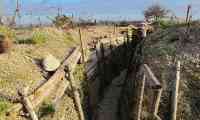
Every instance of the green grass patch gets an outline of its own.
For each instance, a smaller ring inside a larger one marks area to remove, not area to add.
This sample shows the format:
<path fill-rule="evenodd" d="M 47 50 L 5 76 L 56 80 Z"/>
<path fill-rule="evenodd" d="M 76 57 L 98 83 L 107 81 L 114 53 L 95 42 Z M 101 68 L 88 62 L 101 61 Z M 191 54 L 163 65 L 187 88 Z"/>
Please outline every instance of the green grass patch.
<path fill-rule="evenodd" d="M 5 113 L 7 109 L 9 109 L 10 108 L 12 104 L 7 101 L 6 101 L 2 99 L 0 99 L 0 120 L 5 120 L 6 118 L 5 117 L 6 113 Z"/>
<path fill-rule="evenodd" d="M 33 32 L 33 34 L 32 38 L 30 42 L 32 42 L 34 44 L 40 44 L 47 43 L 45 42 L 49 39 L 48 38 L 47 34 L 43 31 L 41 31 L 37 30 Z"/>
<path fill-rule="evenodd" d="M 16 37 L 16 35 L 15 30 L 12 29 L 8 27 L 4 26 L 0 26 L 0 34 L 4 35 L 8 37 L 9 37 L 9 38 L 14 40 Z"/>
<path fill-rule="evenodd" d="M 39 109 L 39 117 L 41 117 L 54 114 L 56 110 L 55 109 L 54 105 L 50 102 L 45 101 Z"/>
<path fill-rule="evenodd" d="M 64 33 L 63 38 L 64 42 L 68 44 L 77 43 L 79 42 L 75 41 L 70 33 Z"/>
<path fill-rule="evenodd" d="M 34 43 L 32 38 L 28 38 L 26 39 L 20 39 L 16 40 L 16 42 L 14 43 L 21 44 L 35 44 L 35 41 Z"/>
<path fill-rule="evenodd" d="M 84 80 L 85 79 L 84 72 L 84 65 L 82 64 L 78 65 L 77 65 L 75 69 L 74 76 L 76 79 L 80 81 L 80 80 Z"/>
<path fill-rule="evenodd" d="M 160 20 L 156 21 L 152 24 L 160 28 L 165 29 L 173 27 L 177 28 L 175 27 L 183 27 L 187 25 L 187 23 L 183 22 L 181 23 L 176 21 L 170 20 Z"/>
<path fill-rule="evenodd" d="M 3 100 L 0 100 L 0 113 L 6 112 L 4 111 L 8 109 L 10 105 L 7 101 Z"/>

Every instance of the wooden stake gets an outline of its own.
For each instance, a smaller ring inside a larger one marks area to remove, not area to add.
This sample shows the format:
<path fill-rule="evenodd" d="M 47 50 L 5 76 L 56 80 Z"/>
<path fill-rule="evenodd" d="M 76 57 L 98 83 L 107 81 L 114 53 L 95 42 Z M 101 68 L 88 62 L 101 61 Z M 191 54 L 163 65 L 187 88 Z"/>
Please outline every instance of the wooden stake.
<path fill-rule="evenodd" d="M 188 23 L 190 14 L 191 6 L 192 5 L 188 5 L 187 9 L 186 22 L 187 23 Z"/>
<path fill-rule="evenodd" d="M 174 82 L 173 88 L 174 86 L 172 93 L 172 103 L 171 106 L 172 104 L 171 109 L 172 107 L 171 112 L 171 120 L 176 120 L 177 107 L 178 101 L 178 96 L 179 88 L 180 74 L 180 61 L 177 62 L 176 70 L 177 68 L 176 75 L 176 80 Z"/>
<path fill-rule="evenodd" d="M 72 90 L 75 103 L 76 106 L 78 111 L 79 117 L 80 120 L 85 120 L 84 113 L 82 107 L 80 98 L 78 90 L 75 85 L 73 74 L 69 68 L 70 67 L 65 68 L 68 70 L 65 72 L 68 72 L 68 77 L 71 87 Z"/>
<path fill-rule="evenodd" d="M 102 55 L 100 59 L 100 64 L 101 68 L 100 66 L 102 72 L 100 73 L 102 73 L 101 76 L 102 76 L 101 79 L 101 85 L 100 89 L 102 90 L 99 90 L 103 93 L 106 81 L 107 81 L 107 77 L 106 74 L 107 76 L 106 71 L 106 65 L 105 61 L 106 63 L 105 58 L 105 51 L 103 43 L 100 44 L 101 55 Z"/>
<path fill-rule="evenodd" d="M 157 116 L 159 108 L 161 96 L 162 94 L 162 89 L 163 88 L 154 90 L 154 103 L 152 107 L 153 107 L 152 110 L 152 114 L 153 112 L 154 116 Z"/>
<path fill-rule="evenodd" d="M 143 69 L 144 67 L 144 71 L 147 77 L 151 78 L 149 79 L 151 80 L 147 81 L 147 85 L 148 83 L 150 87 L 151 85 L 151 88 L 156 89 L 161 89 L 162 87 L 161 83 L 160 82 L 156 77 L 152 71 L 147 64 L 144 64 Z"/>
<path fill-rule="evenodd" d="M 22 97 L 22 102 L 24 106 L 30 115 L 31 119 L 34 120 L 38 120 L 38 118 L 33 108 L 33 106 L 28 97 L 27 96 L 28 92 L 28 88 L 24 89 L 24 90 L 19 92 Z"/>
<path fill-rule="evenodd" d="M 145 74 L 143 74 L 142 83 L 141 91 L 140 94 L 139 103 L 138 107 L 139 105 L 138 116 L 137 120 L 140 120 L 141 119 L 142 107 L 143 99 L 144 95 L 144 91 L 146 78 Z"/>
<path fill-rule="evenodd" d="M 82 62 L 85 63 L 86 61 L 85 62 L 85 57 L 84 44 L 82 39 L 81 30 L 79 27 L 79 37 L 81 45 L 82 58 Z"/>

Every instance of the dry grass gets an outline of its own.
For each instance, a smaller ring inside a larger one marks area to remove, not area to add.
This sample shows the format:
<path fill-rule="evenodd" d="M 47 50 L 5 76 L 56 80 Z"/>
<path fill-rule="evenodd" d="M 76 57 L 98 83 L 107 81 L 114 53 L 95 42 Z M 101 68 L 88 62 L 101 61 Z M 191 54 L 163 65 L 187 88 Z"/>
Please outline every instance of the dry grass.
<path fill-rule="evenodd" d="M 72 42 L 74 42 L 70 34 L 64 33 L 63 31 L 55 29 L 56 28 L 44 28 L 40 29 L 34 30 L 30 32 L 39 31 L 44 33 L 47 37 L 46 42 L 45 42 L 41 44 L 25 44 L 27 43 L 20 44 L 16 43 L 12 48 L 9 53 L 3 54 L 0 55 L 0 92 L 2 92 L 11 96 L 17 96 L 17 91 L 23 87 L 28 86 L 29 86 L 31 90 L 37 87 L 44 78 L 42 73 L 41 72 L 41 68 L 36 63 L 45 56 L 50 53 L 56 57 L 61 61 L 62 61 L 67 53 L 67 51 L 72 47 L 77 45 Z M 30 33 L 30 39 L 32 37 Z"/>
<path fill-rule="evenodd" d="M 38 29 L 20 30 L 20 29 L 15 31 L 17 34 L 14 45 L 9 53 L 0 55 L 0 91 L 10 95 L 17 96 L 17 90 L 22 87 L 29 86 L 31 90 L 38 86 L 40 82 L 44 79 L 42 72 L 41 74 L 41 69 L 36 63 L 49 53 L 53 55 L 62 61 L 67 53 L 71 47 L 78 46 L 79 42 L 78 30 L 72 30 L 67 33 L 55 28 L 36 28 Z M 74 120 L 78 119 L 76 111 L 74 107 L 73 101 L 70 97 L 66 96 L 61 101 L 59 108 L 56 111 L 53 116 L 49 115 L 41 119 L 43 120 L 47 120 L 50 118 L 57 120 L 63 118 L 63 120 Z M 83 40 L 89 42 L 96 36 L 100 36 L 107 33 L 109 31 L 113 31 L 112 27 L 108 27 L 102 26 L 104 27 L 96 27 L 88 28 L 92 30 L 84 29 L 82 30 L 82 34 Z M 75 74 L 77 79 L 77 86 L 80 86 L 80 89 L 84 89 L 84 81 L 82 81 L 83 77 L 82 70 L 82 66 L 79 66 Z M 35 40 L 38 41 L 37 39 L 43 39 L 38 42 L 40 43 L 35 43 L 29 41 Z M 17 120 L 16 115 L 12 115 L 15 116 L 10 120 Z M 4 118 L 0 114 L 0 120 Z M 45 42 L 41 42 L 44 38 Z M 34 34 L 40 34 L 36 35 L 34 38 Z"/>

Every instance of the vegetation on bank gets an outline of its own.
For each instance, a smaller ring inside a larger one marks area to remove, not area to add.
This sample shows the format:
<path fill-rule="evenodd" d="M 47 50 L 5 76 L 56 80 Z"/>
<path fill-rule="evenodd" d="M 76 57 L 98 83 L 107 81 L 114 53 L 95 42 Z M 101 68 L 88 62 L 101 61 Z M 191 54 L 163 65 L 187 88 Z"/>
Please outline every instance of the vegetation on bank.
<path fill-rule="evenodd" d="M 162 83 L 164 87 L 160 108 L 160 114 L 163 119 L 168 119 L 169 114 L 170 114 L 169 110 L 170 98 L 170 91 L 172 91 L 172 82 L 175 78 L 175 72 L 174 65 L 177 60 L 181 60 L 181 73 L 180 92 L 179 101 L 178 110 L 177 115 L 178 119 L 190 120 L 191 119 L 199 119 L 199 105 L 197 104 L 200 99 L 195 96 L 199 96 L 199 92 L 200 78 L 200 73 L 199 69 L 200 59 L 198 56 L 200 49 L 199 44 L 200 36 L 199 38 L 200 28 L 200 24 L 197 22 L 192 22 L 189 28 L 189 32 L 188 36 L 184 35 L 187 27 L 186 24 L 169 25 L 166 29 L 158 29 L 152 34 L 147 38 L 145 45 L 145 60 L 155 72 L 157 77 Z"/>

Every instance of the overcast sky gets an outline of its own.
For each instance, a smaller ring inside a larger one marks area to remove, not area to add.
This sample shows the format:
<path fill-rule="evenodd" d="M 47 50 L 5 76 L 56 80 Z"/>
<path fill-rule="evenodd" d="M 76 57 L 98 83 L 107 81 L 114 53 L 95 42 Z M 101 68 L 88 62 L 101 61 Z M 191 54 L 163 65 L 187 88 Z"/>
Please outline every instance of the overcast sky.
<path fill-rule="evenodd" d="M 41 16 L 49 16 L 56 15 L 57 11 L 57 7 L 62 8 L 62 12 L 68 14 L 72 14 L 72 13 L 77 17 L 97 18 L 98 19 L 130 19 L 139 20 L 143 19 L 143 11 L 149 6 L 155 3 L 158 3 L 174 12 L 177 16 L 182 17 L 184 17 L 186 13 L 186 9 L 188 4 L 192 5 L 192 11 L 194 18 L 200 18 L 200 0 L 20 0 L 20 2 L 21 14 L 24 19 L 28 19 L 24 21 L 26 21 L 30 20 L 30 16 L 31 10 L 35 19 L 36 17 Z M 15 7 L 16 1 L 17 0 L 0 0 L 2 2 L 4 2 L 2 7 L 4 8 L 4 15 L 13 15 L 13 11 Z M 43 20 L 45 20 L 44 17 Z"/>

